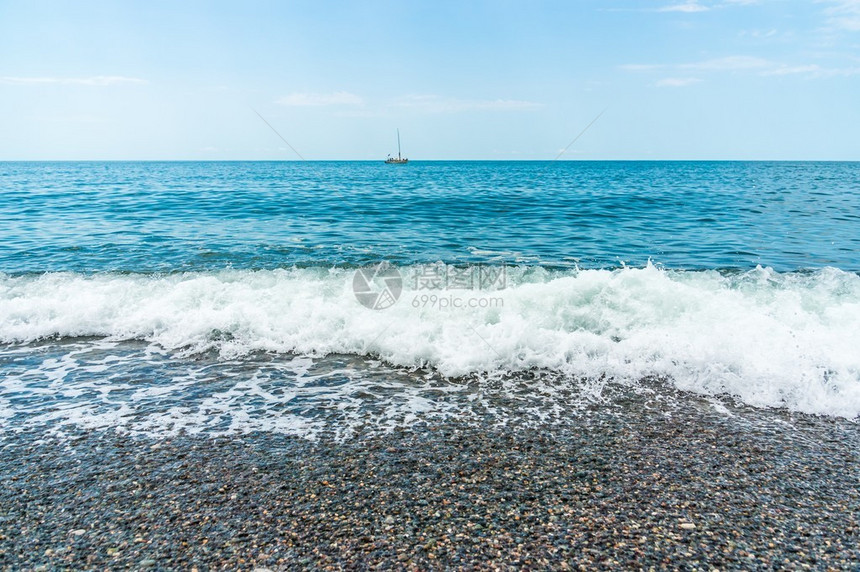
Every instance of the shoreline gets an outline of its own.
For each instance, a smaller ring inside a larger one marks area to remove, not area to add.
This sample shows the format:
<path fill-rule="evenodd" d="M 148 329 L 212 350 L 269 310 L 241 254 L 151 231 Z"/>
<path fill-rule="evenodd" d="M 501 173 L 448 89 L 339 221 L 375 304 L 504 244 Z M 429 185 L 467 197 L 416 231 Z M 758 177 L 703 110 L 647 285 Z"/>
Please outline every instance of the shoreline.
<path fill-rule="evenodd" d="M 855 422 L 745 407 L 721 408 L 691 395 L 664 411 L 633 395 L 615 401 L 615 412 L 595 410 L 561 427 L 477 426 L 457 422 L 421 423 L 409 430 L 336 442 L 265 433 L 220 438 L 180 437 L 163 441 L 81 430 L 60 443 L 36 433 L 6 434 L 1 442 L 0 569 L 73 569 L 333 569 L 380 566 L 407 569 L 465 568 L 675 567 L 852 569 L 860 559 L 860 430 Z"/>

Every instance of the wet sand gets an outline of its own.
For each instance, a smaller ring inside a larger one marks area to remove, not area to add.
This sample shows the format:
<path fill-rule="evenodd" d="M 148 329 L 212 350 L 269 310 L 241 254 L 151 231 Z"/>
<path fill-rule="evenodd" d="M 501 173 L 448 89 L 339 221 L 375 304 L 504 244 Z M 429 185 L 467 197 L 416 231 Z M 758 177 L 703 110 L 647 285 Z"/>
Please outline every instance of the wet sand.
<path fill-rule="evenodd" d="M 178 437 L 166 442 L 102 432 L 78 431 L 59 441 L 34 433 L 7 433 L 0 443 L 0 569 L 195 569 L 488 568 L 720 568 L 857 569 L 860 562 L 860 431 L 854 422 L 715 404 L 687 395 L 679 408 L 632 396 L 603 411 L 598 407 L 564 425 L 530 426 L 424 422 L 409 430 L 334 442 L 260 433 L 228 438 Z"/>

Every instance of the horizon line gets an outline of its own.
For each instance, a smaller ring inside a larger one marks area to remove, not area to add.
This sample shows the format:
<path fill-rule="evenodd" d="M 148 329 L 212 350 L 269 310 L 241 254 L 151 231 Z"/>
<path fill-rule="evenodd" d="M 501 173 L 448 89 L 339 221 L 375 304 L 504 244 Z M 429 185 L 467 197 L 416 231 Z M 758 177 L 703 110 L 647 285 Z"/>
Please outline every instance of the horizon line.
<path fill-rule="evenodd" d="M 610 159 L 409 159 L 408 163 L 459 162 L 471 162 L 570 163 L 603 162 L 747 162 L 792 163 L 810 162 L 851 163 L 860 162 L 860 159 L 689 159 L 677 158 L 643 159 L 614 158 Z M 192 162 L 199 163 L 263 162 L 278 163 L 374 163 L 386 164 L 384 159 L 230 159 L 0 159 L 0 163 L 128 163 L 132 162 L 141 163 L 188 163 Z"/>

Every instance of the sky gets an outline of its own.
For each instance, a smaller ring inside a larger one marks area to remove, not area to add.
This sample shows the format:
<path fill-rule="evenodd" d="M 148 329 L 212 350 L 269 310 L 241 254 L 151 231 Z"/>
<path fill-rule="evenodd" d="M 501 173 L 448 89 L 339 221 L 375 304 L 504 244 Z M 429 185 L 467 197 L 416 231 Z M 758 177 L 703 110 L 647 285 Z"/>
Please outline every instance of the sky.
<path fill-rule="evenodd" d="M 552 160 L 596 117 L 600 116 L 560 157 L 566 160 L 860 160 L 860 0 L 639 0 L 363 2 L 285 1 L 204 2 L 0 0 L 0 160 L 299 160 L 379 160 L 396 151 L 396 129 L 400 128 L 404 155 L 413 160 Z M 275 128 L 296 153 L 271 130 L 257 113 Z"/>

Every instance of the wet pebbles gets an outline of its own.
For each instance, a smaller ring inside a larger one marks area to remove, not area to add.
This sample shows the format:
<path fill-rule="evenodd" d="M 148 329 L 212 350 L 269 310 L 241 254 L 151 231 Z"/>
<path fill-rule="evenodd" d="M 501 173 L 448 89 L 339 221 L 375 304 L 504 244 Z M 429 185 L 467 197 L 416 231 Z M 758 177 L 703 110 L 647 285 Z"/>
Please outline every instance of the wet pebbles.
<path fill-rule="evenodd" d="M 633 402 L 610 414 L 596 410 L 565 426 L 530 427 L 422 423 L 411 430 L 329 443 L 268 434 L 215 439 L 183 437 L 161 442 L 106 433 L 80 432 L 61 441 L 34 434 L 7 434 L 0 441 L 0 568 L 5 570 L 104 569 L 160 570 L 401 568 L 516 569 L 721 568 L 856 569 L 860 564 L 860 473 L 858 427 L 852 422 L 746 409 L 728 411 L 691 398 L 689 405 L 667 413 Z"/>

